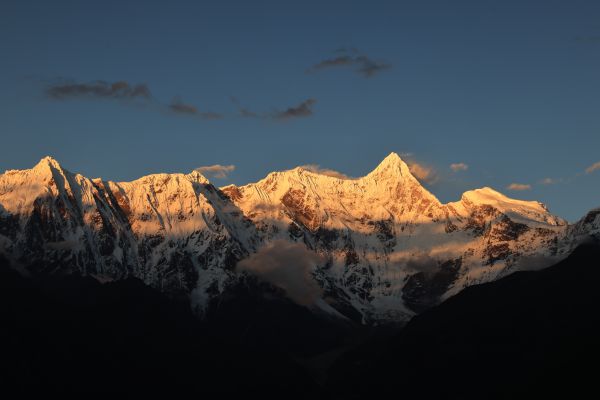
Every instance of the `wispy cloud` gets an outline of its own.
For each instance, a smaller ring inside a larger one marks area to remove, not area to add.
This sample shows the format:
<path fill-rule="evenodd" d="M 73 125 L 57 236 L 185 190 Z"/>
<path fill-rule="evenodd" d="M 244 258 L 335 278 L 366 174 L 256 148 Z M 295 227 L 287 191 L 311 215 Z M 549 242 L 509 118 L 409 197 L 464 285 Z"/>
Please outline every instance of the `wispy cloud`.
<path fill-rule="evenodd" d="M 326 69 L 345 67 L 350 67 L 357 73 L 367 78 L 372 77 L 379 73 L 392 67 L 391 64 L 384 62 L 374 60 L 365 55 L 358 54 L 359 52 L 354 48 L 340 48 L 334 52 L 338 54 L 343 53 L 342 55 L 334 56 L 336 57 L 327 58 L 315 64 L 306 70 L 307 73 L 314 73 Z"/>
<path fill-rule="evenodd" d="M 223 179 L 227 178 L 229 174 L 235 170 L 235 165 L 224 165 L 216 164 L 214 165 L 206 166 L 202 166 L 195 169 L 195 170 L 206 176 L 210 178 Z"/>
<path fill-rule="evenodd" d="M 600 161 L 598 161 L 590 166 L 585 170 L 586 174 L 590 174 L 598 170 L 600 170 Z"/>
<path fill-rule="evenodd" d="M 295 106 L 290 107 L 283 111 L 276 111 L 271 114 L 271 118 L 278 120 L 286 120 L 294 118 L 299 118 L 308 117 L 313 115 L 313 106 L 317 103 L 316 99 L 310 98 Z"/>
<path fill-rule="evenodd" d="M 184 103 L 178 96 L 168 105 L 168 109 L 173 113 L 177 114 L 181 114 L 195 116 L 205 119 L 221 119 L 223 116 L 220 114 L 212 112 L 203 112 L 198 110 L 194 105 Z"/>
<path fill-rule="evenodd" d="M 454 172 L 464 171 L 468 170 L 468 165 L 464 163 L 460 162 L 462 163 L 452 163 L 450 166 L 451 170 Z"/>
<path fill-rule="evenodd" d="M 318 174 L 329 176 L 341 179 L 353 179 L 347 175 L 337 171 L 330 169 L 325 168 L 321 168 L 318 164 L 309 164 L 305 165 L 302 165 L 301 168 Z"/>
<path fill-rule="evenodd" d="M 202 111 L 192 104 L 184 103 L 179 97 L 175 97 L 170 104 L 166 104 L 162 103 L 152 96 L 150 89 L 146 84 L 131 84 L 125 81 L 117 81 L 113 83 L 100 80 L 87 83 L 68 82 L 52 83 L 45 88 L 45 92 L 48 98 L 55 100 L 80 99 L 101 99 L 125 101 L 143 100 L 155 106 L 153 109 L 160 111 L 166 110 L 172 114 L 193 116 L 208 120 L 219 119 L 223 118 L 223 115 L 215 112 L 207 111 Z"/>
<path fill-rule="evenodd" d="M 512 183 L 511 184 L 507 186 L 508 191 L 509 190 L 516 191 L 524 191 L 532 189 L 530 184 Z"/>
<path fill-rule="evenodd" d="M 322 69 L 337 67 L 351 66 L 355 65 L 355 57 L 346 55 L 340 56 L 323 60 L 320 62 L 312 66 L 307 72 L 314 72 L 318 71 Z"/>
<path fill-rule="evenodd" d="M 79 83 L 69 82 L 53 84 L 49 85 L 45 91 L 49 98 L 58 100 L 84 98 L 97 99 L 114 99 L 118 100 L 131 99 L 150 99 L 152 96 L 147 84 L 138 84 L 134 85 L 124 81 L 119 81 L 112 83 L 100 80 L 88 83 Z"/>

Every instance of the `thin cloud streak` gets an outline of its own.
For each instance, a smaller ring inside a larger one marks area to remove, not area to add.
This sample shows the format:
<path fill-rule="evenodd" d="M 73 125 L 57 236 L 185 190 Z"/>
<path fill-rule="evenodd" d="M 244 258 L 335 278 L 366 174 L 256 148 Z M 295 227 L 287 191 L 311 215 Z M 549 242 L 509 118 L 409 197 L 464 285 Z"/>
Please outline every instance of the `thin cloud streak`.
<path fill-rule="evenodd" d="M 167 110 L 172 114 L 195 116 L 204 119 L 211 120 L 224 118 L 221 114 L 208 111 L 201 111 L 193 105 L 184 103 L 179 97 L 175 97 L 170 104 L 165 105 L 160 103 L 153 97 L 149 88 L 146 84 L 131 84 L 125 81 L 118 81 L 111 83 L 101 80 L 88 83 L 75 83 L 71 82 L 54 84 L 49 85 L 45 89 L 45 93 L 47 97 L 53 100 L 76 100 L 80 99 L 129 101 L 140 100 L 148 101 L 157 106 L 159 110 Z"/>
<path fill-rule="evenodd" d="M 49 98 L 59 100 L 83 98 L 98 99 L 114 99 L 118 100 L 131 99 L 150 99 L 152 96 L 147 84 L 140 84 L 134 85 L 124 81 L 119 81 L 112 83 L 99 80 L 88 83 L 72 83 L 54 84 L 47 87 L 45 91 Z"/>
<path fill-rule="evenodd" d="M 317 103 L 317 99 L 311 98 L 305 100 L 296 106 L 289 107 L 284 110 L 280 110 L 276 109 L 269 113 L 257 113 L 241 105 L 241 102 L 235 97 L 231 96 L 230 99 L 232 103 L 234 103 L 237 108 L 240 117 L 246 118 L 269 119 L 283 121 L 296 118 L 302 118 L 314 115 L 313 106 Z"/>
<path fill-rule="evenodd" d="M 177 114 L 181 114 L 200 117 L 200 118 L 205 119 L 212 120 L 217 119 L 221 119 L 223 116 L 220 114 L 212 112 L 204 112 L 200 111 L 193 105 L 184 103 L 180 98 L 176 97 L 168 106 L 168 108 L 172 113 Z"/>
<path fill-rule="evenodd" d="M 372 77 L 379 73 L 392 67 L 392 65 L 384 62 L 376 61 L 365 55 L 357 55 L 358 51 L 354 48 L 340 48 L 333 53 L 347 53 L 335 57 L 322 60 L 306 70 L 307 73 L 315 73 L 322 70 L 327 69 L 343 67 L 348 67 L 353 68 L 356 73 L 366 78 Z"/>

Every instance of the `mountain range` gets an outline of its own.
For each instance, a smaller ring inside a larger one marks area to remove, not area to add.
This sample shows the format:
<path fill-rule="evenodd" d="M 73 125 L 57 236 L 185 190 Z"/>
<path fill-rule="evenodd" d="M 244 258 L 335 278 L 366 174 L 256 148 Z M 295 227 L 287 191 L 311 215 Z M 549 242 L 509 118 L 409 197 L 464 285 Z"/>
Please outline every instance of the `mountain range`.
<path fill-rule="evenodd" d="M 136 278 L 172 297 L 186 299 L 196 314 L 203 317 L 253 279 L 316 313 L 365 325 L 401 324 L 472 285 L 498 280 L 516 271 L 540 269 L 562 260 L 589 237 L 600 237 L 600 209 L 594 209 L 573 225 L 550 213 L 541 202 L 514 200 L 488 187 L 465 192 L 459 201 L 443 204 L 414 178 L 407 164 L 393 152 L 368 175 L 353 179 L 323 174 L 300 167 L 291 170 L 271 173 L 256 183 L 215 187 L 202 173 L 149 175 L 131 182 L 116 182 L 89 178 L 67 170 L 48 156 L 31 169 L 7 171 L 0 176 L 0 253 L 22 276 L 83 275 L 104 283 Z"/>

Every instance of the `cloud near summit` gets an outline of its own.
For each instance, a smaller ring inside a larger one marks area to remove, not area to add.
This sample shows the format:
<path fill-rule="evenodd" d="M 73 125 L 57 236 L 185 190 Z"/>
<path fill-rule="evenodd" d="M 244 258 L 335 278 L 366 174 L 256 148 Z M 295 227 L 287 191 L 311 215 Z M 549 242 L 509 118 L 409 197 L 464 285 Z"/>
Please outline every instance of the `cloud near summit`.
<path fill-rule="evenodd" d="M 236 169 L 235 165 L 226 165 L 214 164 L 216 165 L 204 166 L 200 166 L 194 170 L 204 175 L 209 178 L 222 179 L 226 179 L 230 173 Z"/>
<path fill-rule="evenodd" d="M 345 174 L 331 169 L 325 168 L 321 168 L 320 165 L 316 164 L 306 164 L 299 167 L 311 172 L 319 174 L 337 178 L 342 179 L 352 179 L 352 178 Z"/>
<path fill-rule="evenodd" d="M 434 167 L 425 165 L 416 161 L 412 160 L 405 160 L 408 166 L 410 171 L 415 178 L 420 181 L 428 184 L 432 184 L 436 183 L 439 179 L 437 172 Z"/>

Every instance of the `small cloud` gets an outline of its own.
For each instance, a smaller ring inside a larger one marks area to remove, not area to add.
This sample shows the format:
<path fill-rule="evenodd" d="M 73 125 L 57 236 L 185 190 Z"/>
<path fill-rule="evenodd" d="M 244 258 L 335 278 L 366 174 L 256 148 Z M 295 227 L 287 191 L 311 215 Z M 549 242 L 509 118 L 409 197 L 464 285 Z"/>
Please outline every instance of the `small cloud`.
<path fill-rule="evenodd" d="M 529 190 L 531 189 L 531 185 L 529 184 L 511 183 L 511 184 L 507 186 L 508 191 L 509 190 L 518 191 L 524 191 Z"/>
<path fill-rule="evenodd" d="M 437 182 L 439 178 L 437 172 L 433 167 L 422 164 L 415 161 L 411 160 L 406 162 L 410 171 L 415 178 L 421 182 L 429 184 L 433 184 Z"/>
<path fill-rule="evenodd" d="M 340 179 L 353 179 L 347 175 L 337 171 L 331 169 L 323 168 L 316 164 L 306 164 L 308 165 L 303 165 L 299 167 L 302 168 L 311 172 L 332 177 Z"/>
<path fill-rule="evenodd" d="M 178 96 L 168 105 L 169 110 L 176 114 L 182 114 L 186 115 L 197 116 L 204 119 L 208 119 L 212 120 L 217 119 L 221 119 L 222 115 L 217 113 L 211 112 L 202 112 L 197 109 L 194 105 L 184 103 Z"/>
<path fill-rule="evenodd" d="M 468 165 L 464 163 L 460 162 L 462 163 L 452 163 L 450 166 L 451 170 L 454 172 L 464 171 L 468 170 Z"/>
<path fill-rule="evenodd" d="M 551 178 L 543 178 L 539 183 L 543 185 L 552 185 L 557 183 L 559 182 L 555 179 Z"/>
<path fill-rule="evenodd" d="M 222 179 L 226 179 L 230 173 L 236 169 L 235 165 L 226 165 L 214 164 L 216 165 L 205 166 L 199 167 L 194 170 L 197 171 L 206 176 L 210 178 Z"/>
<path fill-rule="evenodd" d="M 279 120 L 287 120 L 293 118 L 298 118 L 307 117 L 313 115 L 312 107 L 316 104 L 316 99 L 311 98 L 302 102 L 298 105 L 294 107 L 290 107 L 283 111 L 276 111 L 272 114 L 272 118 Z"/>
<path fill-rule="evenodd" d="M 141 84 L 133 85 L 125 81 L 119 81 L 111 83 L 100 80 L 88 83 L 68 83 L 56 84 L 48 86 L 45 91 L 50 98 L 59 100 L 83 98 L 100 99 L 116 99 L 120 100 L 131 99 L 151 99 L 151 94 L 147 84 Z"/>
<path fill-rule="evenodd" d="M 600 161 L 595 163 L 590 166 L 585 170 L 586 174 L 590 174 L 598 170 L 600 170 Z"/>
<path fill-rule="evenodd" d="M 337 53 L 345 53 L 345 54 L 330 58 L 324 59 L 306 70 L 307 73 L 313 73 L 325 69 L 344 67 L 349 67 L 353 68 L 355 72 L 367 78 L 371 77 L 384 70 L 391 68 L 391 64 L 374 60 L 365 55 L 357 55 L 358 50 L 354 48 L 340 48 L 334 52 Z"/>

